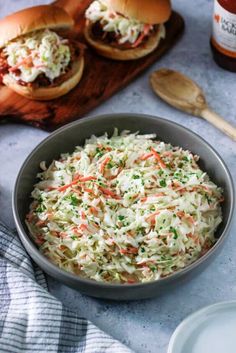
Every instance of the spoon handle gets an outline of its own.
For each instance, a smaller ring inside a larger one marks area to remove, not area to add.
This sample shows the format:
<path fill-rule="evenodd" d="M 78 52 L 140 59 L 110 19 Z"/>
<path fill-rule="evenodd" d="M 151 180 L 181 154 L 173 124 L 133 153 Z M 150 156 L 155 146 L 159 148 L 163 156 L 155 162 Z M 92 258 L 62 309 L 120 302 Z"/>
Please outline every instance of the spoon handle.
<path fill-rule="evenodd" d="M 201 117 L 203 118 L 215 126 L 230 137 L 231 138 L 236 141 L 236 128 L 221 117 L 216 113 L 208 108 L 206 108 L 201 111 Z"/>

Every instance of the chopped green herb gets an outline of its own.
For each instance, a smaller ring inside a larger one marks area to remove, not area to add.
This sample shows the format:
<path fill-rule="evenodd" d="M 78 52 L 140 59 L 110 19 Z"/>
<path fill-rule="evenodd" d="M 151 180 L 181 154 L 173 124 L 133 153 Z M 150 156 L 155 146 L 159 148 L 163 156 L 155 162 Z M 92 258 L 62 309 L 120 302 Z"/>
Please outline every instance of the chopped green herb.
<path fill-rule="evenodd" d="M 36 208 L 36 212 L 39 213 L 41 213 L 45 211 L 46 209 L 46 207 L 42 204 L 41 204 Z"/>
<path fill-rule="evenodd" d="M 174 235 L 174 237 L 172 238 L 177 239 L 178 238 L 178 234 L 175 228 L 171 227 L 170 226 L 170 230 Z"/>
<path fill-rule="evenodd" d="M 74 195 L 70 195 L 70 204 L 73 206 L 77 206 L 79 203 L 79 199 L 77 199 Z"/>
<path fill-rule="evenodd" d="M 162 187 L 166 187 L 167 184 L 166 183 L 165 179 L 162 179 L 160 182 L 160 186 Z"/>
<path fill-rule="evenodd" d="M 95 155 L 100 158 L 101 157 L 104 155 L 102 152 L 99 153 Z"/>
<path fill-rule="evenodd" d="M 125 216 L 119 215 L 118 218 L 120 221 L 124 220 L 125 218 Z"/>

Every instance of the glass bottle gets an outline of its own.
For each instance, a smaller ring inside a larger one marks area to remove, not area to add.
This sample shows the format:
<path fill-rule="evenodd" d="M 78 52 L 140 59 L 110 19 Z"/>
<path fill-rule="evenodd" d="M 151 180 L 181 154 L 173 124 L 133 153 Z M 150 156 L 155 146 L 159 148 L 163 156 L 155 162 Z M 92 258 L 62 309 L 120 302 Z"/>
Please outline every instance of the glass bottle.
<path fill-rule="evenodd" d="M 226 69 L 231 71 L 236 72 L 236 0 L 214 0 L 213 28 L 211 39 L 211 46 L 214 58 L 217 64 Z"/>

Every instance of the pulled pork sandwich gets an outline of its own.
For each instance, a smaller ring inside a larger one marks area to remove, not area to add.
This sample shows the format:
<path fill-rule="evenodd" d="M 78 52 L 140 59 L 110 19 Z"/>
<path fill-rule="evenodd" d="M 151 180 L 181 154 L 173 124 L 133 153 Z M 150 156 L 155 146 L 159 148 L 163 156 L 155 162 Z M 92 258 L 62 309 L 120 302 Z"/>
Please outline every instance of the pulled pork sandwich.
<path fill-rule="evenodd" d="M 19 94 L 25 97 L 36 100 L 48 100 L 56 98 L 66 94 L 77 85 L 81 78 L 84 66 L 83 51 L 82 47 L 76 42 L 65 37 L 65 32 L 73 26 L 73 19 L 60 7 L 43 5 L 25 9 L 9 16 L 0 21 L 0 78 L 3 83 Z"/>
<path fill-rule="evenodd" d="M 87 41 L 100 55 L 117 60 L 131 60 L 140 58 L 150 53 L 156 49 L 160 43 L 161 39 L 165 38 L 165 28 L 164 23 L 169 19 L 171 12 L 171 7 L 170 0 L 95 0 L 88 8 L 85 13 L 86 21 L 84 34 Z"/>

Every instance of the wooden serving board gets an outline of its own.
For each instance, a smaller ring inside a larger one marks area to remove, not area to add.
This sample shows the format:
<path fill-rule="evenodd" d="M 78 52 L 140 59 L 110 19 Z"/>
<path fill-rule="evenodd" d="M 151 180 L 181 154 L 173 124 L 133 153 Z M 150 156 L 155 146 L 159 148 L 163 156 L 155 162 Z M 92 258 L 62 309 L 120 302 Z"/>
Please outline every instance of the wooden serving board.
<path fill-rule="evenodd" d="M 162 40 L 159 46 L 154 52 L 143 58 L 138 60 L 125 62 L 114 61 L 98 56 L 93 50 L 88 47 L 85 51 L 85 69 L 82 79 L 76 88 L 66 95 L 58 99 L 46 102 L 34 101 L 28 100 L 15 93 L 11 90 L 4 86 L 0 85 L 0 122 L 10 121 L 27 123 L 46 130 L 51 131 L 71 121 L 79 118 L 106 100 L 116 92 L 123 88 L 147 68 L 156 61 L 173 46 L 183 32 L 184 28 L 184 20 L 179 14 L 173 11 L 170 19 L 166 25 L 167 34 L 165 40 Z M 84 20 L 84 12 L 91 2 L 91 0 L 59 0 L 54 3 L 64 8 L 73 16 L 76 22 L 75 31 L 76 37 L 79 41 L 84 42 L 83 34 Z"/>

